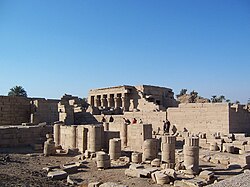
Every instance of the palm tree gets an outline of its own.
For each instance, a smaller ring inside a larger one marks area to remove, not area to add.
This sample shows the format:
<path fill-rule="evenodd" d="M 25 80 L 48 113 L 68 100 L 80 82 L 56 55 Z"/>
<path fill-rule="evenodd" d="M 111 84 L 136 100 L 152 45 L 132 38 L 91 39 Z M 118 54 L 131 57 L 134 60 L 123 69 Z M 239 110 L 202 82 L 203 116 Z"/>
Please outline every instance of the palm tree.
<path fill-rule="evenodd" d="M 215 95 L 213 95 L 211 99 L 212 104 L 213 103 L 217 102 L 217 96 Z"/>
<path fill-rule="evenodd" d="M 8 91 L 8 96 L 18 96 L 27 97 L 27 93 L 22 86 L 16 86 L 12 88 L 11 88 L 9 92 Z"/>
<path fill-rule="evenodd" d="M 190 96 L 189 101 L 191 103 L 195 103 L 195 101 L 198 96 L 198 92 L 197 92 L 193 90 L 194 91 L 190 92 Z"/>
<path fill-rule="evenodd" d="M 179 94 L 176 95 L 177 98 L 186 94 L 187 93 L 187 89 L 181 89 Z"/>
<path fill-rule="evenodd" d="M 225 96 L 221 95 L 218 99 L 218 102 L 224 102 L 222 101 L 226 100 Z"/>

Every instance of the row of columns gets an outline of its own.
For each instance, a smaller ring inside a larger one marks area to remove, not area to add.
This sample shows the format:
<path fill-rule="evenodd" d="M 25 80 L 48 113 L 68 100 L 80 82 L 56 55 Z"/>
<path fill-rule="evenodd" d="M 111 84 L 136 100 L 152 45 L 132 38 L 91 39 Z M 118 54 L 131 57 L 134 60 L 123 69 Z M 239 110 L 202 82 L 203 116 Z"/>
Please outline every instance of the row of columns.
<path fill-rule="evenodd" d="M 193 174 L 197 174 L 199 171 L 199 138 L 197 137 L 188 137 L 185 139 L 185 143 L 183 148 L 184 156 L 184 165 L 186 169 L 187 170 Z M 167 169 L 168 168 L 174 168 L 176 160 L 175 159 L 175 151 L 176 137 L 171 135 L 164 135 L 163 137 L 162 135 L 162 140 L 161 147 L 162 155 L 161 160 L 162 158 L 162 163 L 166 164 Z M 158 157 L 157 139 L 146 139 L 143 143 L 143 160 L 148 160 L 152 161 L 154 159 Z"/>
<path fill-rule="evenodd" d="M 129 103 L 128 97 L 124 94 L 103 94 L 105 95 L 100 95 L 90 96 L 90 104 L 93 106 L 98 107 L 102 106 L 103 107 L 112 107 L 117 108 L 121 107 L 126 111 L 128 111 L 128 107 Z"/>

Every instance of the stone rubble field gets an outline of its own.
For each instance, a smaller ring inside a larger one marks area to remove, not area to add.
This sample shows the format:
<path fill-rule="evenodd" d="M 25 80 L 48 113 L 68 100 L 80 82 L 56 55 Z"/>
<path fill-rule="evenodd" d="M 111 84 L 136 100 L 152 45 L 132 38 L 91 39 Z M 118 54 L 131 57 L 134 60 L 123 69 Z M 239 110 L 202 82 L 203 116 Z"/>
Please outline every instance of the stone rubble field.
<path fill-rule="evenodd" d="M 153 187 L 166 186 L 178 186 L 182 187 L 189 186 L 204 186 L 202 178 L 210 177 L 211 173 L 216 177 L 215 184 L 210 185 L 215 187 L 228 186 L 240 186 L 247 187 L 250 182 L 248 169 L 243 171 L 240 167 L 232 165 L 229 167 L 221 164 L 217 164 L 210 162 L 205 162 L 203 155 L 208 155 L 211 153 L 207 150 L 202 150 L 200 158 L 200 167 L 204 172 L 197 177 L 179 172 L 176 172 L 175 177 L 175 181 L 170 180 L 169 184 L 160 185 L 155 183 L 151 176 L 148 176 L 148 172 L 155 170 L 160 170 L 160 167 L 152 167 L 151 163 L 140 165 L 128 163 L 127 157 L 122 157 L 117 161 L 111 161 L 111 168 L 103 170 L 97 168 L 96 162 L 95 158 L 84 159 L 82 155 L 74 156 L 68 155 L 52 156 L 46 157 L 39 153 L 20 153 L 0 154 L 0 187 L 19 186 L 24 187 L 29 186 L 33 187 L 56 186 L 60 187 L 67 186 L 96 187 L 101 185 L 101 187 L 109 187 L 114 186 L 118 187 L 133 186 Z M 66 176 L 53 174 L 49 178 L 47 174 L 59 167 L 66 172 Z M 139 176 L 136 173 L 136 176 L 131 175 L 132 170 L 141 172 Z M 220 181 L 223 179 L 227 179 L 222 182 Z M 213 156 L 214 153 L 210 155 Z"/>

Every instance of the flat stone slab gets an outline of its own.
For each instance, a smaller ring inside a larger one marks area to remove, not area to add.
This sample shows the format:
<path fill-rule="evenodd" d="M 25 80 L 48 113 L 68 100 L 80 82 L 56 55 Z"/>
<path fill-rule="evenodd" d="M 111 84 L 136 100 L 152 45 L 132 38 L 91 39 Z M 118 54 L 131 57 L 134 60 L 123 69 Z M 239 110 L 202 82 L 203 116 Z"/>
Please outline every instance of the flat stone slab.
<path fill-rule="evenodd" d="M 71 164 L 69 165 L 63 165 L 62 169 L 64 169 L 62 170 L 68 173 L 71 174 L 78 172 L 78 166 L 75 164 Z"/>
<path fill-rule="evenodd" d="M 66 172 L 62 170 L 57 170 L 53 171 L 50 171 L 47 175 L 47 177 L 51 178 L 55 180 L 59 180 L 66 179 L 68 175 L 67 172 Z"/>
<path fill-rule="evenodd" d="M 48 166 L 46 167 L 45 167 L 42 169 L 47 171 L 47 172 L 51 171 L 55 169 L 60 169 L 60 166 Z"/>

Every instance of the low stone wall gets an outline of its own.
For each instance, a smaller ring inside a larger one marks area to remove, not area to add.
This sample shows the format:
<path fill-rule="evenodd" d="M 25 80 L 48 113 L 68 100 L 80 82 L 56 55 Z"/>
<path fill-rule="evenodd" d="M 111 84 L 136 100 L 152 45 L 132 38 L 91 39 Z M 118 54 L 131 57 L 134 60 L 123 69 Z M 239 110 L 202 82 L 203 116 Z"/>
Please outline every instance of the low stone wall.
<path fill-rule="evenodd" d="M 35 144 L 39 144 L 43 145 L 44 141 L 46 141 L 46 134 L 48 133 L 52 133 L 53 129 L 53 127 L 51 126 L 28 126 L 30 127 L 24 126 L 14 126 L 12 127 L 1 127 L 0 130 L 0 147 L 15 147 L 30 146 L 34 146 Z"/>

